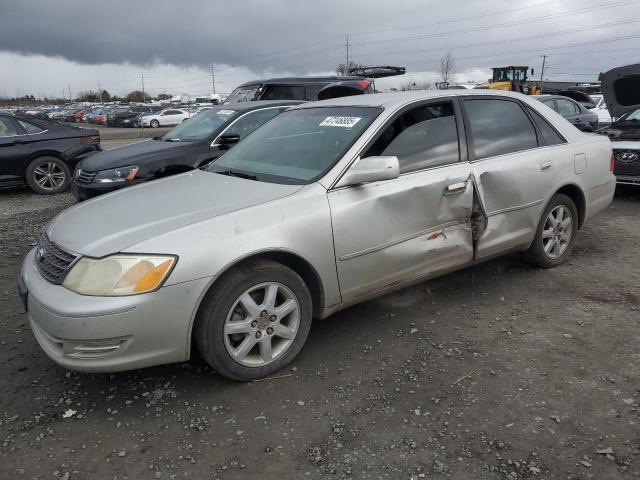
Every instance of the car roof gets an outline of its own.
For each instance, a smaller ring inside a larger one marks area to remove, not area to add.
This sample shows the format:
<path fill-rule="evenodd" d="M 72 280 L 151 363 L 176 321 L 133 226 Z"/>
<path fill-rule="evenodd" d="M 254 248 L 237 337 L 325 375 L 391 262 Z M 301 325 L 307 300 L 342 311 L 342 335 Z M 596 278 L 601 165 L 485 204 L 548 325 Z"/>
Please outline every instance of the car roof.
<path fill-rule="evenodd" d="M 360 80 L 366 79 L 365 77 L 357 76 L 325 76 L 321 77 L 289 77 L 265 79 L 260 79 L 243 83 L 236 88 L 259 84 L 267 85 L 272 84 L 294 84 L 298 83 L 302 84 L 317 83 L 329 83 L 341 81 Z"/>
<path fill-rule="evenodd" d="M 267 107 L 290 106 L 299 105 L 306 102 L 291 100 L 259 100 L 260 101 L 237 102 L 239 103 L 220 104 L 209 107 L 212 109 L 221 109 L 232 110 L 240 112 L 246 112 Z"/>
<path fill-rule="evenodd" d="M 415 101 L 441 98 L 467 96 L 497 96 L 515 98 L 521 99 L 528 96 L 518 93 L 505 91 L 478 89 L 456 89 L 454 90 L 430 90 L 399 92 L 356 95 L 329 99 L 320 101 L 312 102 L 293 108 L 303 108 L 337 106 L 364 106 L 390 108 L 396 108 Z"/>
<path fill-rule="evenodd" d="M 546 99 L 556 99 L 569 100 L 575 103 L 579 103 L 579 102 L 569 97 L 563 95 L 543 94 L 545 95 L 540 95 L 537 97 L 542 97 Z"/>

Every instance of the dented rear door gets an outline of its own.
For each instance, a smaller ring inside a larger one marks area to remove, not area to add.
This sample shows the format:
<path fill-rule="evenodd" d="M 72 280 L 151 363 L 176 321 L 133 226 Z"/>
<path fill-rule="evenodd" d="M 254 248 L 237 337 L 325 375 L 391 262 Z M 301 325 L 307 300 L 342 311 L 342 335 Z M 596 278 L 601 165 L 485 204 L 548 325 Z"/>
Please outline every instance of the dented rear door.
<path fill-rule="evenodd" d="M 554 148 L 540 148 L 538 135 L 535 127 L 524 107 L 519 101 L 513 99 L 483 96 L 464 99 L 465 123 L 472 172 L 484 218 L 477 232 L 477 243 L 476 258 L 481 259 L 500 254 L 510 250 L 525 248 L 532 242 L 546 199 L 551 196 L 560 160 Z"/>

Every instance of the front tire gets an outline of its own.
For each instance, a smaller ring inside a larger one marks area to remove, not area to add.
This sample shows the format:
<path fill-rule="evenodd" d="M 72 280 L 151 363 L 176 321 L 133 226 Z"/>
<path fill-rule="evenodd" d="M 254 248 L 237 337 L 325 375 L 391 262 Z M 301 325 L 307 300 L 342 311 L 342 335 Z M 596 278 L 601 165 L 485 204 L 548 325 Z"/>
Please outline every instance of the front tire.
<path fill-rule="evenodd" d="M 70 170 L 66 163 L 57 157 L 49 156 L 43 156 L 35 159 L 27 166 L 25 177 L 26 182 L 31 189 L 37 193 L 42 194 L 55 194 L 65 191 L 69 186 L 71 175 Z"/>
<path fill-rule="evenodd" d="M 524 255 L 526 260 L 532 265 L 544 268 L 550 268 L 564 263 L 569 256 L 575 242 L 578 226 L 578 213 L 574 201 L 564 194 L 555 194 L 542 214 L 533 242 Z"/>
<path fill-rule="evenodd" d="M 150 126 L 153 128 L 158 128 L 160 124 L 159 125 L 159 121 L 155 119 L 150 121 Z"/>
<path fill-rule="evenodd" d="M 284 265 L 268 260 L 261 260 L 233 268 L 220 279 L 204 299 L 197 316 L 194 331 L 196 345 L 200 354 L 211 367 L 224 377 L 240 381 L 250 381 L 270 375 L 288 365 L 298 354 L 306 341 L 312 321 L 312 300 L 306 284 L 298 274 Z"/>

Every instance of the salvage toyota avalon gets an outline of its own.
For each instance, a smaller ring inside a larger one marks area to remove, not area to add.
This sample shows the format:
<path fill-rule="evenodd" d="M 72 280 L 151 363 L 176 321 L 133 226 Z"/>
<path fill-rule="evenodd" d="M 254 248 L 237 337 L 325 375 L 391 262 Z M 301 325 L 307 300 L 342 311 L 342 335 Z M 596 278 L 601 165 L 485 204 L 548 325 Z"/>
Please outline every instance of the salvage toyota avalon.
<path fill-rule="evenodd" d="M 71 369 L 94 372 L 123 370 L 188 360 L 193 346 L 214 370 L 231 379 L 246 380 L 267 376 L 288 364 L 302 349 L 313 318 L 324 318 L 343 308 L 390 291 L 512 251 L 522 251 L 529 262 L 541 267 L 559 266 L 569 256 L 579 228 L 611 202 L 616 181 L 611 172 L 611 145 L 607 137 L 581 133 L 555 112 L 534 99 L 512 93 L 455 90 L 347 97 L 298 106 L 270 120 L 205 170 L 196 170 L 97 198 L 64 211 L 46 226 L 39 245 L 26 256 L 19 283 L 33 332 L 42 349 L 54 362 Z"/>

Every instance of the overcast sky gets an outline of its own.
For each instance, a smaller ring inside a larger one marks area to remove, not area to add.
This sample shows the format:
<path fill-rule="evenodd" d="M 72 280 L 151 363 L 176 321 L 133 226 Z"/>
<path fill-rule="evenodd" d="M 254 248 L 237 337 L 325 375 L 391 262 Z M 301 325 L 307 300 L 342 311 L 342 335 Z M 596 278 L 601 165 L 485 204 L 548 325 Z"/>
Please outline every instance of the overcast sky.
<path fill-rule="evenodd" d="M 397 65 L 407 67 L 407 76 L 378 82 L 379 89 L 414 81 L 437 80 L 439 59 L 450 49 L 456 61 L 456 82 L 487 79 L 492 65 L 528 64 L 540 75 L 541 55 L 548 55 L 545 78 L 595 80 L 599 72 L 620 65 L 640 62 L 640 0 L 492 0 L 470 0 L 453 2 L 425 0 L 366 1 L 324 0 L 320 2 L 293 0 L 192 0 L 184 2 L 160 0 L 0 0 L 0 97 L 27 94 L 59 96 L 70 87 L 73 96 L 82 90 L 102 88 L 119 95 L 140 87 L 142 73 L 148 93 L 195 94 L 212 93 L 211 64 L 213 59 L 217 92 L 229 92 L 240 83 L 262 77 L 332 73 L 346 58 L 346 35 L 349 34 L 349 58 L 365 65 Z"/>

